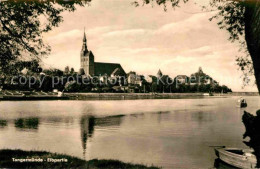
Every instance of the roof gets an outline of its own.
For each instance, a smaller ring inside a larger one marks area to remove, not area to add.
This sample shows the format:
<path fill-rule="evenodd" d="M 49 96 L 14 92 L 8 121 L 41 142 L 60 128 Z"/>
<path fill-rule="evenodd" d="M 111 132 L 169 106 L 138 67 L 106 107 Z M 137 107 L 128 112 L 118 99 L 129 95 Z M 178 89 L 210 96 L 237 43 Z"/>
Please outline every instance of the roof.
<path fill-rule="evenodd" d="M 103 75 L 107 74 L 109 77 L 115 70 L 115 72 L 119 70 L 117 69 L 122 70 L 122 72 L 125 76 L 126 75 L 125 71 L 123 69 L 120 64 L 114 63 L 109 63 L 95 62 L 94 69 L 95 75 Z"/>
<path fill-rule="evenodd" d="M 115 75 L 120 74 L 120 70 L 122 69 L 117 68 L 110 74 Z"/>
<path fill-rule="evenodd" d="M 159 68 L 159 72 L 158 70 L 157 76 L 161 77 L 163 75 L 160 69 Z"/>

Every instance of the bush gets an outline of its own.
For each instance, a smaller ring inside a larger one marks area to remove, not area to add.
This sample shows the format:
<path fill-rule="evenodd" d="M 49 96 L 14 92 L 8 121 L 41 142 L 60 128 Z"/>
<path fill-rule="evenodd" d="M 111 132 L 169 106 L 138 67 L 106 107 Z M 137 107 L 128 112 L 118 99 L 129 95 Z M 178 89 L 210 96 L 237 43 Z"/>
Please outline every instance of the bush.
<path fill-rule="evenodd" d="M 81 85 L 79 84 L 75 81 L 70 81 L 65 84 L 65 89 L 63 89 L 67 92 L 79 92 L 81 89 Z"/>
<path fill-rule="evenodd" d="M 92 86 L 90 85 L 86 85 L 82 83 L 78 83 L 75 81 L 70 81 L 66 83 L 64 89 L 66 92 L 90 92 L 92 90 Z"/>

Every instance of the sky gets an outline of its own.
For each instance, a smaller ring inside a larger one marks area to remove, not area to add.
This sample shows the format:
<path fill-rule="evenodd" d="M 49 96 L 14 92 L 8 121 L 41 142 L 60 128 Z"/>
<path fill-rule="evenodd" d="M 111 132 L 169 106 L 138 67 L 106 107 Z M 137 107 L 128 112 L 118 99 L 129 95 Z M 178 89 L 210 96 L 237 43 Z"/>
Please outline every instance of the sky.
<path fill-rule="evenodd" d="M 44 35 L 44 39 L 52 48 L 52 52 L 48 57 L 43 59 L 44 66 L 49 67 L 58 68 L 64 70 L 65 66 L 73 67 L 76 71 L 80 69 L 80 53 L 82 45 L 84 27 L 86 32 L 88 49 L 92 51 L 95 56 L 95 61 L 99 62 L 120 63 L 126 72 L 134 71 L 145 76 L 150 75 L 156 75 L 160 68 L 162 73 L 171 77 L 179 75 L 190 75 L 195 72 L 201 67 L 205 73 L 211 76 L 221 84 L 225 84 L 234 91 L 257 91 L 256 86 L 252 84 L 242 89 L 242 84 L 241 73 L 236 65 L 235 59 L 238 54 L 239 45 L 228 41 L 229 35 L 226 30 L 220 30 L 217 25 L 217 21 L 209 21 L 209 18 L 215 14 L 215 12 L 202 12 L 200 7 L 192 1 L 175 9 L 168 7 L 166 13 L 162 6 L 150 5 L 136 7 L 130 4 L 135 0 L 93 0 L 89 6 L 83 7 L 77 7 L 76 11 L 72 13 L 66 12 L 62 14 L 64 21 L 56 28 Z"/>

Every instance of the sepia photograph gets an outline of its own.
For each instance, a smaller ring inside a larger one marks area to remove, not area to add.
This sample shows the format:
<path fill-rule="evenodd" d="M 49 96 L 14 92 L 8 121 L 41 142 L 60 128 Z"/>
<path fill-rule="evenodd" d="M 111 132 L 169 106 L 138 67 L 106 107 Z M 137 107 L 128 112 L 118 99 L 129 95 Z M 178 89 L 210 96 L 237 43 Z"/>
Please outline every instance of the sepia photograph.
<path fill-rule="evenodd" d="M 256 169 L 260 167 L 260 0 L 0 0 L 0 168 L 9 169 L 67 169 L 237 169 Z"/>

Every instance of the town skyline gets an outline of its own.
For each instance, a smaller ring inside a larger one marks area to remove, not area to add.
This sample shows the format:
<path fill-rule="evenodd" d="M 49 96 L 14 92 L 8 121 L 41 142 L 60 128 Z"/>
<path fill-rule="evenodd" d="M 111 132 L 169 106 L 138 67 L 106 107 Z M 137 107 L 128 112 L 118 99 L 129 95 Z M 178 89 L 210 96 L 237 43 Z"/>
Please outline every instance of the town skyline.
<path fill-rule="evenodd" d="M 210 17 L 209 13 L 200 13 L 200 8 L 190 3 L 183 9 L 181 8 L 175 11 L 170 8 L 165 13 L 162 7 L 154 6 L 137 7 L 129 5 L 131 1 L 109 1 L 118 4 L 113 7 L 110 3 L 102 1 L 92 1 L 90 7 L 80 8 L 74 13 L 64 13 L 64 23 L 43 37 L 52 47 L 52 54 L 46 59 L 42 59 L 46 66 L 56 67 L 63 70 L 66 66 L 73 67 L 77 72 L 80 67 L 80 58 L 79 58 L 84 28 L 86 27 L 87 42 L 89 49 L 93 52 L 96 57 L 96 61 L 102 61 L 110 63 L 120 63 L 124 68 L 126 72 L 134 71 L 138 74 L 147 76 L 154 75 L 161 69 L 163 73 L 172 77 L 179 75 L 189 75 L 197 71 L 200 66 L 205 72 L 213 77 L 219 82 L 230 87 L 235 91 L 256 91 L 256 86 L 249 86 L 242 90 L 242 84 L 241 73 L 235 63 L 236 56 L 239 46 L 228 41 L 228 33 L 218 28 L 216 22 L 208 22 Z M 71 20 L 76 17 L 78 22 Z M 144 16 L 138 18 L 137 15 Z"/>

